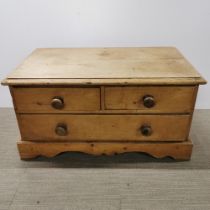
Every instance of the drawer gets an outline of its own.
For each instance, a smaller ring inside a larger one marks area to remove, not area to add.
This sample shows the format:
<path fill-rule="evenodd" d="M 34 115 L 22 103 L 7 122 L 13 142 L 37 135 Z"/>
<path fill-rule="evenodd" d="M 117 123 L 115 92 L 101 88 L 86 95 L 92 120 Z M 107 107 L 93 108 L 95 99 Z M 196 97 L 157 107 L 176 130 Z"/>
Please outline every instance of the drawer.
<path fill-rule="evenodd" d="M 190 122 L 190 115 L 82 115 L 78 114 L 74 115 L 68 114 L 55 114 L 51 115 L 45 114 L 19 114 L 19 121 L 22 138 L 22 140 L 43 141 L 185 141 L 188 135 Z"/>
<path fill-rule="evenodd" d="M 145 86 L 131 87 L 125 86 L 123 87 L 105 87 L 105 109 L 110 110 L 139 110 L 143 112 L 156 113 L 189 113 L 193 111 L 196 94 L 197 92 L 197 86 L 154 86 L 148 87 L 150 86 Z"/>
<path fill-rule="evenodd" d="M 14 100 L 16 107 L 16 112 L 21 113 L 59 113 L 71 111 L 100 110 L 100 88 L 90 88 L 68 87 L 64 88 L 64 87 L 58 88 L 60 87 L 53 88 L 49 87 L 45 88 L 35 88 L 19 87 L 17 88 L 13 88 L 13 94 Z"/>

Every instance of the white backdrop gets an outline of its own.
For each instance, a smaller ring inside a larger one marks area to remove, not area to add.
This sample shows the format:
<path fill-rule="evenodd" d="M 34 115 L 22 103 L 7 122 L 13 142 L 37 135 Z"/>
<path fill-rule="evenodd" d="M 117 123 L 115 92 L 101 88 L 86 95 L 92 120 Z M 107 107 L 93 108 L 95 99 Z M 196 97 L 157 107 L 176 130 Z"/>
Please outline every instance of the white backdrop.
<path fill-rule="evenodd" d="M 2 79 L 24 59 L 33 49 L 43 47 L 90 47 L 145 46 L 176 46 L 207 80 L 210 80 L 210 0 L 17 0 L 0 0 L 0 79 Z M 210 85 L 201 86 L 196 107 L 199 108 L 210 108 Z M 6 107 L 12 105 L 10 96 L 7 87 L 0 87 L 0 107 Z"/>

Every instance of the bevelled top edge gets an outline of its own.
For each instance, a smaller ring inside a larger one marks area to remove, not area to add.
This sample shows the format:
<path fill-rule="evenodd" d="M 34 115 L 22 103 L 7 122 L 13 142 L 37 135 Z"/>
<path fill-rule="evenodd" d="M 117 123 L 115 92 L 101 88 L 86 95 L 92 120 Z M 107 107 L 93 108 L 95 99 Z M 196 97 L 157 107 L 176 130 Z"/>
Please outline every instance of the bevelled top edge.
<path fill-rule="evenodd" d="M 197 77 L 193 78 L 141 78 L 119 79 L 113 79 L 115 78 L 109 79 L 81 79 L 50 79 L 4 79 L 1 83 L 2 85 L 7 86 L 26 86 L 35 85 L 33 86 L 40 85 L 46 86 L 55 85 L 203 85 L 207 83 L 207 81 L 202 77 Z"/>

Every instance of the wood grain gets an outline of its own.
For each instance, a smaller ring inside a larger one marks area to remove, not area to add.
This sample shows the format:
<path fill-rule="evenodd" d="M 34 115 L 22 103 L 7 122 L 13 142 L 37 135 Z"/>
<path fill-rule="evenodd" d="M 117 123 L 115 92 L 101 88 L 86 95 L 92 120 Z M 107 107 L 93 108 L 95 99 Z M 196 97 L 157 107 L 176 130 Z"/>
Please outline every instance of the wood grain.
<path fill-rule="evenodd" d="M 43 154 L 49 156 L 71 149 L 69 145 L 75 144 L 75 149 L 89 153 L 100 154 L 107 148 L 107 154 L 113 154 L 113 152 L 122 152 L 122 142 L 129 145 L 129 152 L 138 151 L 147 152 L 156 157 L 171 156 L 175 158 L 189 159 L 192 149 L 192 145 L 185 150 L 191 123 L 198 85 L 207 83 L 202 77 L 175 47 L 153 47 L 151 48 L 77 48 L 37 49 L 1 83 L 5 85 L 9 85 L 10 87 L 21 135 L 23 140 L 21 148 L 27 148 L 24 154 L 26 158 Z M 153 95 L 156 103 L 153 108 L 144 108 L 142 101 L 143 95 Z M 140 128 L 145 125 L 150 127 L 151 135 L 145 136 Z M 50 105 L 53 97 L 60 97 L 54 104 L 54 108 Z M 96 147 L 89 142 L 96 142 L 97 146 L 93 151 L 89 151 L 89 146 Z M 37 142 L 36 146 L 28 146 L 30 141 Z M 55 109 L 57 105 L 63 106 L 64 99 L 64 109 Z M 46 145 L 50 145 L 46 151 Z"/>
<path fill-rule="evenodd" d="M 56 114 L 52 115 L 48 114 L 19 114 L 19 121 L 23 140 L 40 141 L 185 141 L 188 136 L 188 128 L 190 120 L 190 115 L 107 115 L 70 115 L 65 114 L 61 115 Z M 55 132 L 55 127 L 60 124 L 65 124 L 69 133 L 65 136 L 58 136 Z M 143 136 L 139 128 L 143 125 L 150 125 L 153 131 L 151 136 Z"/>
<path fill-rule="evenodd" d="M 61 113 L 71 111 L 81 111 L 100 110 L 100 88 L 90 88 L 68 87 L 60 87 L 55 88 L 51 87 L 32 88 L 28 87 L 17 87 L 13 89 L 13 94 L 14 100 L 16 104 L 16 112 L 21 113 L 26 113 L 30 112 L 37 113 L 43 112 L 52 113 Z M 52 107 L 51 104 L 53 98 L 58 96 L 62 97 L 64 101 L 64 108 L 59 110 Z"/>
<path fill-rule="evenodd" d="M 105 87 L 105 108 L 111 110 L 141 110 L 142 112 L 157 113 L 188 113 L 192 112 L 193 108 L 194 100 L 195 102 L 194 94 L 196 91 L 196 86 L 149 86 L 151 87 L 145 86 L 140 86 L 128 87 L 124 86 L 119 87 L 114 86 L 110 87 Z M 145 107 L 143 101 L 143 96 L 150 95 L 154 97 L 155 102 L 155 106 L 151 108 Z"/>
<path fill-rule="evenodd" d="M 130 79 L 147 78 L 159 80 L 159 78 L 172 78 L 174 79 L 185 78 L 194 80 L 196 78 L 202 80 L 201 76 L 181 54 L 176 48 L 170 47 L 153 47 L 149 48 L 77 48 L 39 49 L 35 50 L 19 67 L 8 76 L 8 79 L 60 79 L 61 81 L 67 79 L 123 79 L 125 80 Z"/>
<path fill-rule="evenodd" d="M 81 142 L 75 143 L 77 142 L 65 143 L 47 143 L 39 142 L 41 143 L 22 141 L 17 143 L 21 159 L 25 159 L 34 158 L 38 156 L 54 157 L 60 153 L 65 152 L 72 151 L 77 152 L 77 151 L 95 155 L 99 155 L 103 154 L 110 155 L 121 153 L 130 152 L 142 152 L 147 153 L 154 157 L 158 158 L 171 157 L 178 160 L 186 160 L 190 159 L 193 145 L 189 139 L 188 141 L 177 143 L 161 143 L 159 142 L 151 143 L 102 143 L 95 142 L 89 143 Z"/>
<path fill-rule="evenodd" d="M 191 85 L 206 84 L 207 82 L 206 80 L 201 77 L 197 78 L 146 78 L 137 78 L 115 79 L 112 78 L 108 79 L 103 79 L 99 78 L 93 79 L 87 79 L 83 78 L 77 79 L 47 79 L 49 78 L 43 79 L 12 79 L 5 79 L 0 83 L 3 85 L 20 86 L 26 86 L 31 85 L 35 86 L 40 85 L 73 85 L 77 86 L 84 85 L 88 86 L 97 85 L 148 85 L 146 86 L 153 85 Z"/>

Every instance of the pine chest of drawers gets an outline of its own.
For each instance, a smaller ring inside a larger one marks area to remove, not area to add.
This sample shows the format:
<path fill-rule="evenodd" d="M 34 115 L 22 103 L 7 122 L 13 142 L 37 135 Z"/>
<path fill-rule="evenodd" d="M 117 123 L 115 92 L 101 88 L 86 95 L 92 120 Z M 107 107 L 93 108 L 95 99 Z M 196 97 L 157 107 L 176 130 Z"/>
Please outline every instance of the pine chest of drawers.
<path fill-rule="evenodd" d="M 193 144 L 189 138 L 189 132 L 199 84 L 206 84 L 204 80 L 174 47 L 160 47 L 158 48 L 119 48 L 41 49 L 36 50 L 14 71 L 1 83 L 10 87 L 21 136 L 18 146 L 21 159 L 33 158 L 40 155 L 52 157 L 62 152 L 77 151 L 96 155 L 105 154 L 111 155 L 126 152 L 144 152 L 158 158 L 169 156 L 175 159 L 190 159 Z"/>

